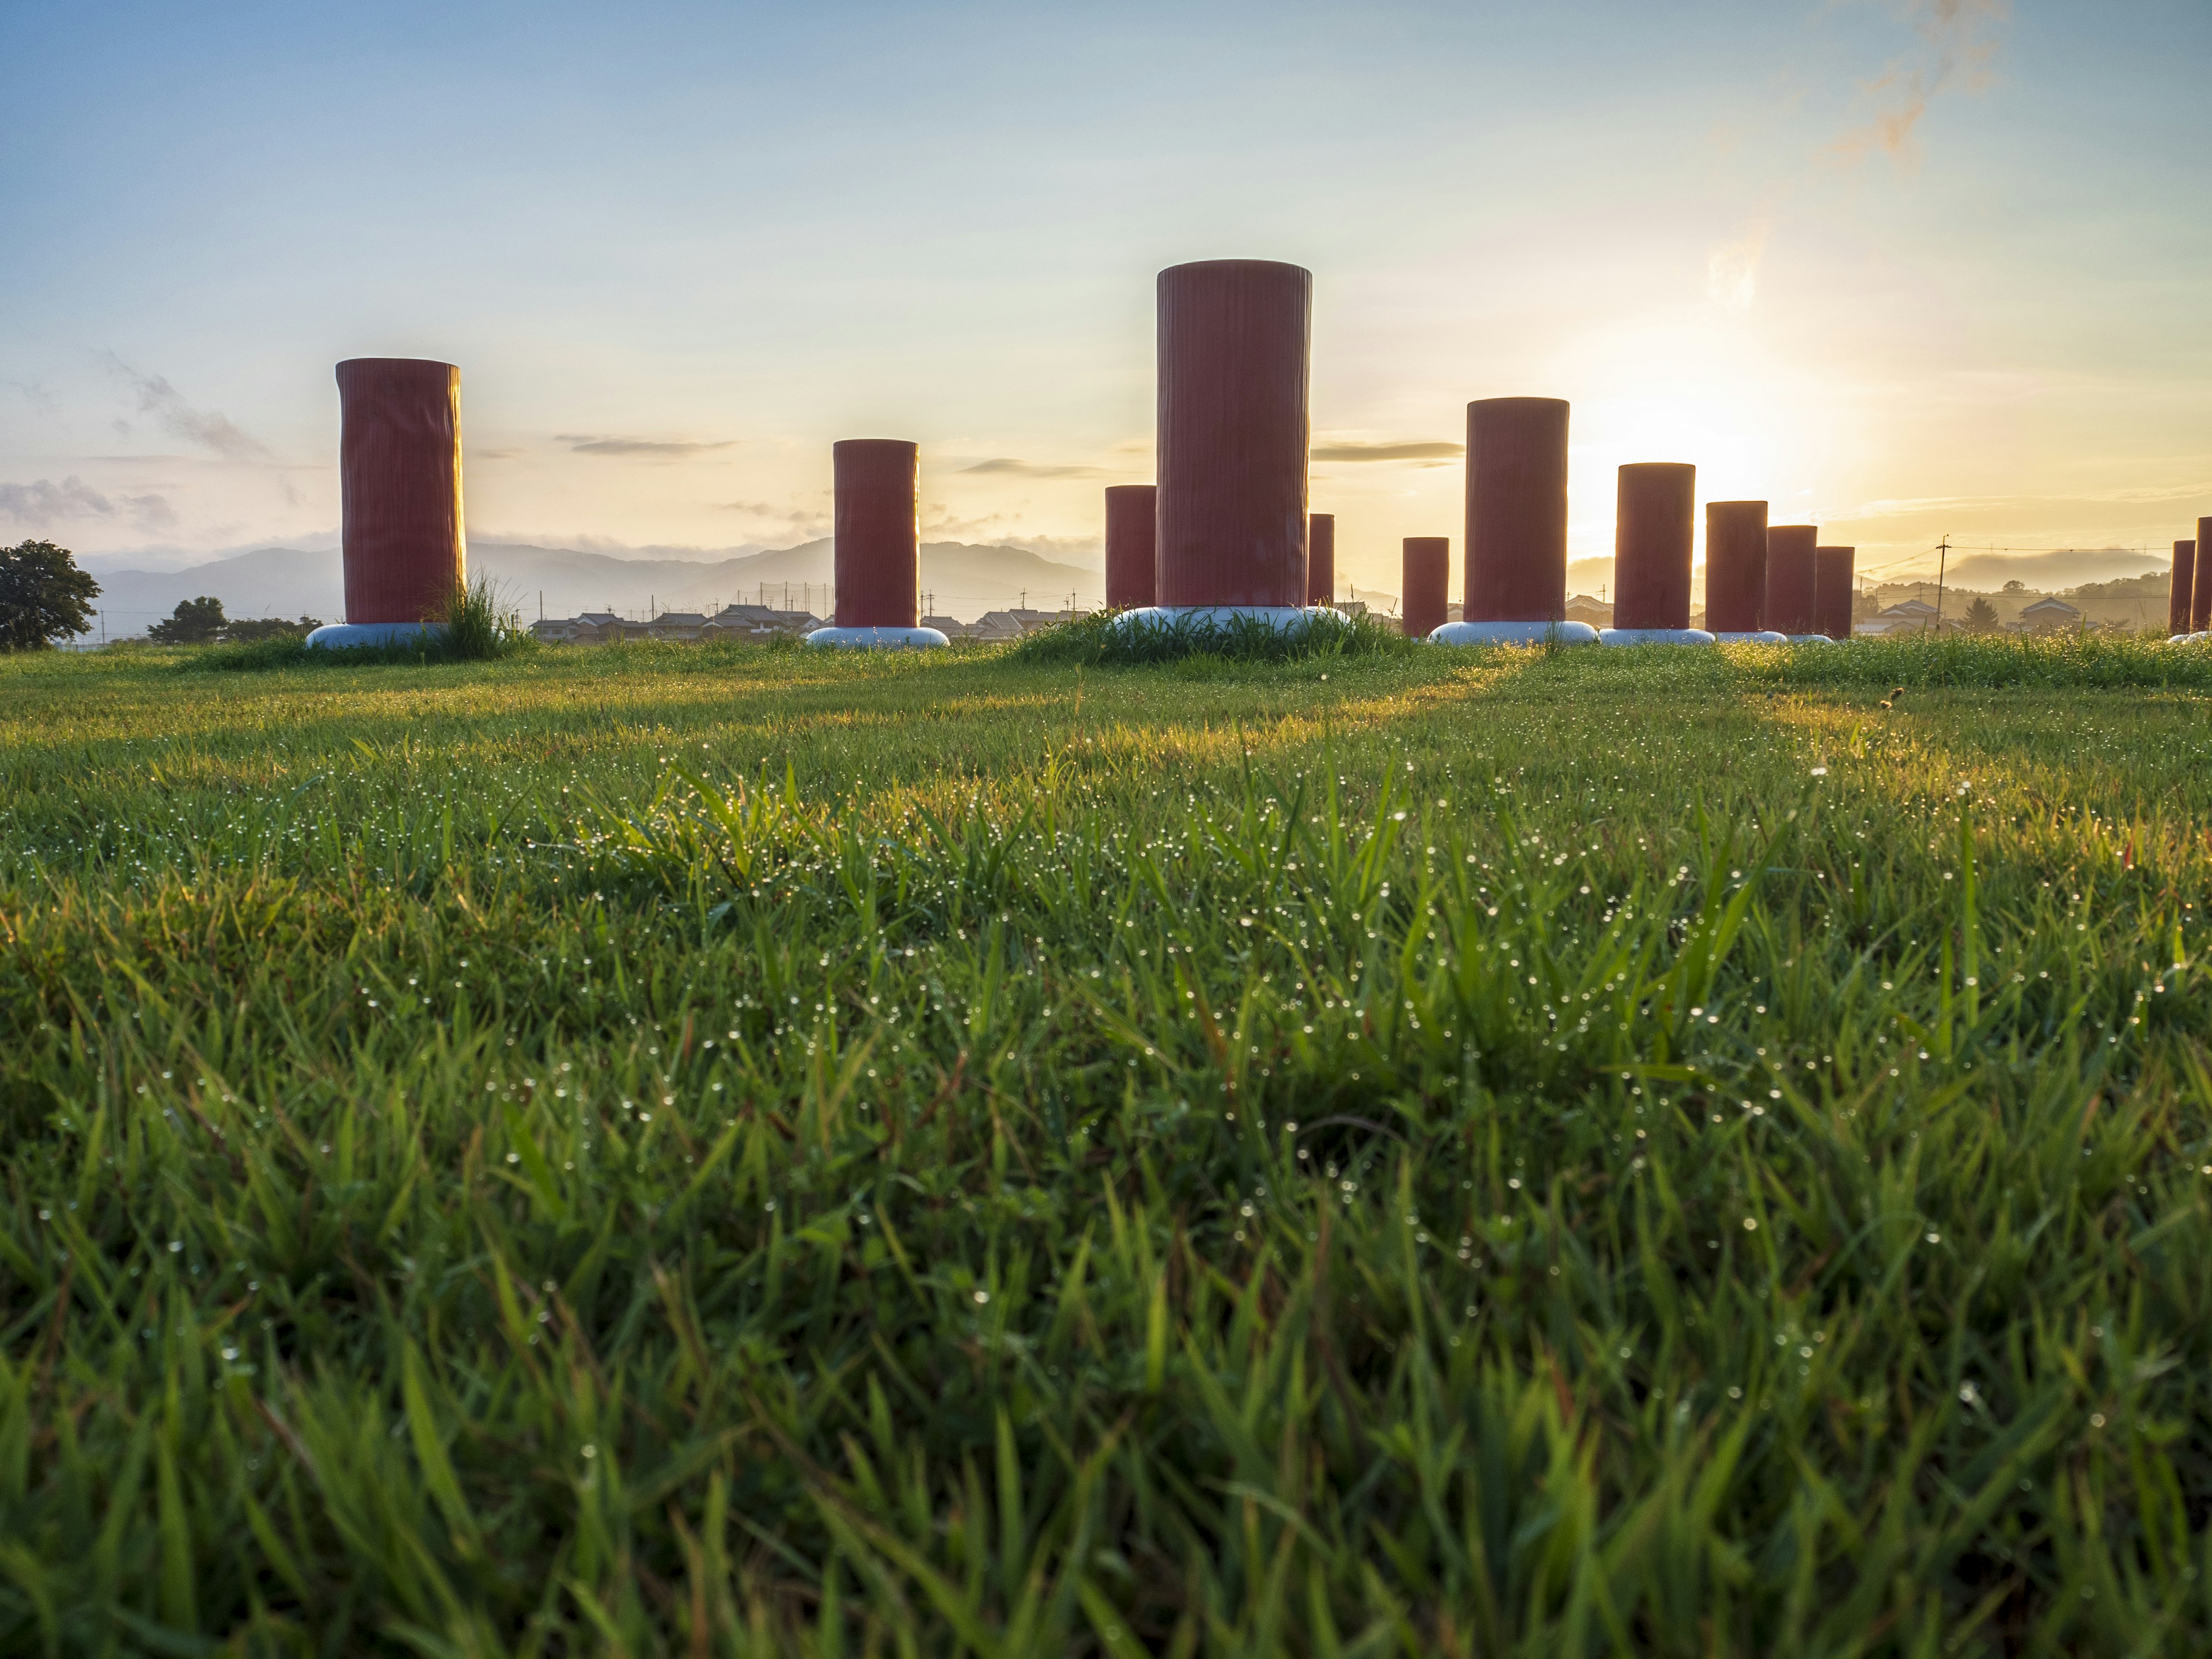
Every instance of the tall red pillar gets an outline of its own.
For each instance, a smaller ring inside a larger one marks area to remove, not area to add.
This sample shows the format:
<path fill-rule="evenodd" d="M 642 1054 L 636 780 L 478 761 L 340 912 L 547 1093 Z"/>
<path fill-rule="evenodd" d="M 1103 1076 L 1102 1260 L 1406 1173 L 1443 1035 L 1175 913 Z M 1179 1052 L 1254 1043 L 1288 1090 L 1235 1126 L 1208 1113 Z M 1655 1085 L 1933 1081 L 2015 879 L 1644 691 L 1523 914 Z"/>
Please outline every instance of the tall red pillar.
<path fill-rule="evenodd" d="M 1690 464 L 1656 463 L 1625 464 L 1618 471 L 1617 496 L 1614 629 L 1678 630 L 1688 629 L 1694 531 L 1695 467 Z"/>
<path fill-rule="evenodd" d="M 1853 580 L 1856 549 L 1852 546 L 1820 546 L 1815 548 L 1815 631 L 1838 641 L 1850 639 L 1852 630 Z"/>
<path fill-rule="evenodd" d="M 2191 615 L 2191 632 L 2202 632 L 2212 627 L 2212 557 L 2199 557 L 2195 561 Z M 2212 546 L 2212 515 L 2197 520 L 2197 548 L 2201 550 Z"/>
<path fill-rule="evenodd" d="M 1771 526 L 1767 538 L 1765 628 L 1795 638 L 1819 632 L 1815 600 L 1815 549 L 1819 530 L 1814 526 Z"/>
<path fill-rule="evenodd" d="M 1424 638 L 1448 620 L 1448 592 L 1449 572 L 1449 538 L 1439 537 L 1404 538 L 1402 544 L 1402 633 L 1407 637 Z"/>
<path fill-rule="evenodd" d="M 1567 447 L 1569 404 L 1563 399 L 1501 397 L 1469 403 L 1468 412 L 1464 617 L 1469 622 L 1555 622 L 1565 617 L 1567 513 Z"/>
<path fill-rule="evenodd" d="M 1764 629 L 1768 553 L 1768 505 L 1765 501 L 1711 501 L 1706 507 L 1705 629 L 1718 634 L 1752 633 Z"/>
<path fill-rule="evenodd" d="M 2198 543 L 2193 540 L 2176 540 L 2172 545 L 2173 553 L 2169 599 L 2169 634 L 2177 636 L 2191 631 L 2195 562 Z"/>
<path fill-rule="evenodd" d="M 1313 514 L 1309 516 L 1309 542 L 1305 602 L 1309 606 L 1330 604 L 1334 599 L 1334 516 L 1328 514 Z"/>
<path fill-rule="evenodd" d="M 911 441 L 859 438 L 834 444 L 834 568 L 836 587 L 836 625 L 840 628 L 915 628 L 919 622 L 918 446 Z"/>
<path fill-rule="evenodd" d="M 1157 486 L 1150 484 L 1111 485 L 1105 489 L 1105 601 L 1109 608 L 1118 610 L 1149 606 L 1157 602 Z"/>
<path fill-rule="evenodd" d="M 1158 276 L 1158 604 L 1164 606 L 1303 607 L 1306 596 L 1310 273 L 1296 265 L 1268 261 L 1223 259 L 1172 266 Z"/>
<path fill-rule="evenodd" d="M 341 401 L 342 548 L 346 617 L 349 623 L 410 623 L 442 619 L 465 576 L 459 369 L 449 364 L 423 360 L 368 358 L 342 361 L 336 371 Z"/>

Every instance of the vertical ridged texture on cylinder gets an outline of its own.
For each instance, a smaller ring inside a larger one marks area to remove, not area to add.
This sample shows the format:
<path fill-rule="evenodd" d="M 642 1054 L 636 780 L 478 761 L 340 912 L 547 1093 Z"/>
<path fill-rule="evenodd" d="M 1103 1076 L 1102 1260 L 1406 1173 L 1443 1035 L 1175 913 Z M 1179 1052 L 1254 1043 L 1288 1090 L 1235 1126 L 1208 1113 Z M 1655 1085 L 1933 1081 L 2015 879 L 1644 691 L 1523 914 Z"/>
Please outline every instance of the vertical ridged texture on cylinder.
<path fill-rule="evenodd" d="M 1224 260 L 1182 264 L 1162 270 L 1158 279 L 1158 605 L 1303 606 L 1306 597 L 1308 402 L 1311 273 L 1296 265 L 1269 261 Z"/>
<path fill-rule="evenodd" d="M 2176 540 L 2172 545 L 2173 553 L 2169 600 L 2169 635 L 2179 635 L 2190 631 L 2192 608 L 2195 557 L 2198 544 L 2192 540 Z"/>
<path fill-rule="evenodd" d="M 1817 526 L 1770 526 L 1767 536 L 1766 588 L 1765 628 L 1794 636 L 1818 633 L 1814 586 Z"/>
<path fill-rule="evenodd" d="M 424 360 L 368 358 L 342 361 L 335 370 L 341 399 L 342 554 L 346 621 L 352 623 L 411 623 L 441 619 L 465 574 L 459 370 L 453 365 Z"/>
<path fill-rule="evenodd" d="M 1557 622 L 1565 618 L 1567 514 L 1567 450 L 1569 405 L 1565 400 L 1537 398 L 1501 398 L 1474 401 L 1468 408 L 1464 615 L 1466 621 Z"/>
<path fill-rule="evenodd" d="M 1330 604 L 1334 598 L 1334 515 L 1314 513 L 1309 516 L 1309 528 L 1305 604 L 1310 606 Z"/>
<path fill-rule="evenodd" d="M 1716 633 L 1753 632 L 1765 627 L 1768 503 L 1762 501 L 1709 502 L 1706 510 L 1705 611 L 1703 627 Z"/>
<path fill-rule="evenodd" d="M 1416 537 L 1403 538 L 1403 573 L 1402 632 L 1408 637 L 1423 638 L 1448 620 L 1449 559 L 1449 538 L 1439 537 Z"/>
<path fill-rule="evenodd" d="M 1105 562 L 1106 605 L 1111 609 L 1123 609 L 1150 606 L 1156 603 L 1158 489 L 1154 484 L 1112 485 L 1105 489 Z"/>
<path fill-rule="evenodd" d="M 1695 469 L 1691 464 L 1642 463 L 1620 465 L 1617 483 L 1616 555 L 1613 627 L 1621 629 L 1685 629 L 1689 623 L 1694 534 Z"/>
<path fill-rule="evenodd" d="M 1848 639 L 1852 632 L 1852 592 L 1856 550 L 1854 546 L 1820 546 L 1815 548 L 1815 631 L 1834 640 Z"/>
<path fill-rule="evenodd" d="M 904 440 L 860 439 L 834 443 L 834 571 L 836 626 L 913 628 L 918 624 L 918 446 Z"/>
<path fill-rule="evenodd" d="M 2194 562 L 2191 617 L 2191 632 L 2202 632 L 2212 627 L 2212 556 L 2199 556 Z M 2200 517 L 2197 522 L 2197 548 L 2201 550 L 2212 546 L 2212 517 Z"/>

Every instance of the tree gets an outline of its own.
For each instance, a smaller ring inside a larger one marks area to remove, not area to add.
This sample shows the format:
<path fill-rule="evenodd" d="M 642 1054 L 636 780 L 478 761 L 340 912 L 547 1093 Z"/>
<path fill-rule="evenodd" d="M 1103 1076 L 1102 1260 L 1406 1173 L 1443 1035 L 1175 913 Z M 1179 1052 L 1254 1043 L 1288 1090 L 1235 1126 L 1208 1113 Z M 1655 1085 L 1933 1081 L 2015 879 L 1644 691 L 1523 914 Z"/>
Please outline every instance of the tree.
<path fill-rule="evenodd" d="M 221 599 L 205 596 L 179 602 L 172 617 L 149 628 L 149 637 L 156 643 L 191 645 L 212 643 L 219 637 L 227 623 Z"/>
<path fill-rule="evenodd" d="M 0 651 L 45 649 L 58 640 L 90 631 L 94 623 L 88 604 L 101 592 L 93 576 L 76 567 L 71 552 L 44 540 L 28 540 L 0 551 Z"/>
<path fill-rule="evenodd" d="M 1986 598 L 1977 594 L 1967 607 L 1965 615 L 1965 625 L 1969 631 L 1984 633 L 1996 630 L 1998 621 L 1997 612 Z"/>
<path fill-rule="evenodd" d="M 229 620 L 224 626 L 222 636 L 226 643 L 252 643 L 274 638 L 301 638 L 324 625 L 319 619 L 303 617 L 295 622 L 280 617 Z"/>
<path fill-rule="evenodd" d="M 2025 583 L 2017 578 L 2004 582 L 2002 591 L 2007 593 L 2018 593 L 2025 591 Z"/>

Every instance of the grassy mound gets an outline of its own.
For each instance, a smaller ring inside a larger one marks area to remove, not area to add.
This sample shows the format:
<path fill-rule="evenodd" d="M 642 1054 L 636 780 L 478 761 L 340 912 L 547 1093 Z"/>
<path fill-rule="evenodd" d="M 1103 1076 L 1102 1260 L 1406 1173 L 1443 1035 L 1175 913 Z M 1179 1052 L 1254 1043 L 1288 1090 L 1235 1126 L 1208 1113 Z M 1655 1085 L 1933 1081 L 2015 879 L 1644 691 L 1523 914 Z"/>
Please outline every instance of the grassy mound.
<path fill-rule="evenodd" d="M 1269 663 L 1350 657 L 1386 656 L 1419 649 L 1420 642 L 1404 638 L 1392 622 L 1365 615 L 1354 617 L 1328 611 L 1296 628 L 1282 631 L 1256 618 L 1238 616 L 1224 621 L 1177 619 L 1171 623 L 1144 627 L 1123 626 L 1120 611 L 1101 611 L 1023 636 L 1008 653 L 1013 660 L 1030 665 L 1143 665 L 1206 657 L 1237 662 Z"/>
<path fill-rule="evenodd" d="M 188 665 L 226 672 L 258 672 L 298 666 L 349 666 L 492 661 L 537 650 L 539 643 L 521 619 L 520 611 L 501 598 L 489 578 L 478 575 L 457 589 L 436 631 L 414 642 L 340 648 L 308 647 L 303 635 L 289 635 L 208 649 L 187 659 Z"/>

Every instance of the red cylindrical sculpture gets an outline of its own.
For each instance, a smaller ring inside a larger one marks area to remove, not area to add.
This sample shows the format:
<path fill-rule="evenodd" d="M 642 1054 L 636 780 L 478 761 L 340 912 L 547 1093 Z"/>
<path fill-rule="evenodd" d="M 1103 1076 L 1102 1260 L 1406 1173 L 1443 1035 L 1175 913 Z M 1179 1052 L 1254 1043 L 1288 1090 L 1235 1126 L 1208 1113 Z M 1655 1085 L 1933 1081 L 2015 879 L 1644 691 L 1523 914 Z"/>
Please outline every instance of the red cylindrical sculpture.
<path fill-rule="evenodd" d="M 1330 604 L 1334 597 L 1334 519 L 1332 514 L 1313 514 L 1309 516 L 1309 537 L 1305 604 L 1310 606 Z"/>
<path fill-rule="evenodd" d="M 1643 463 L 1621 465 L 1618 471 L 1614 626 L 1618 629 L 1688 629 L 1694 533 L 1695 466 L 1687 464 Z"/>
<path fill-rule="evenodd" d="M 1717 634 L 1754 632 L 1765 628 L 1768 551 L 1767 502 L 1761 501 L 1708 502 L 1706 511 L 1705 629 Z"/>
<path fill-rule="evenodd" d="M 1815 601 L 1815 549 L 1818 528 L 1812 526 L 1770 526 L 1767 536 L 1765 628 L 1794 637 L 1819 632 Z"/>
<path fill-rule="evenodd" d="M 342 361 L 336 370 L 341 400 L 342 553 L 346 619 L 349 623 L 410 623 L 442 619 L 465 574 L 459 369 L 453 365 L 424 360 L 368 358 Z"/>
<path fill-rule="evenodd" d="M 1852 631 L 1853 580 L 1856 549 L 1852 546 L 1820 546 L 1815 548 L 1815 631 L 1835 640 L 1849 639 Z"/>
<path fill-rule="evenodd" d="M 1156 604 L 1158 489 L 1154 484 L 1109 486 L 1105 490 L 1105 579 L 1107 606 L 1115 609 L 1145 607 Z"/>
<path fill-rule="evenodd" d="M 1403 592 L 1401 632 L 1407 637 L 1424 638 L 1448 620 L 1449 541 L 1446 537 L 1416 537 L 1403 539 Z"/>
<path fill-rule="evenodd" d="M 1564 620 L 1565 599 L 1568 404 L 1564 400 L 1537 398 L 1501 398 L 1474 401 L 1468 408 L 1464 618 L 1469 622 Z"/>
<path fill-rule="evenodd" d="M 1309 350 L 1311 276 L 1303 267 L 1270 261 L 1225 260 L 1182 264 L 1162 270 L 1158 278 L 1158 604 L 1166 606 L 1303 606 L 1307 592 L 1307 485 Z"/>
<path fill-rule="evenodd" d="M 2173 543 L 2173 554 L 2169 599 L 2169 634 L 2178 635 L 2191 631 L 2193 597 L 2195 556 L 2198 544 L 2192 540 L 2178 540 Z"/>
<path fill-rule="evenodd" d="M 837 441 L 834 446 L 834 570 L 836 626 L 842 628 L 878 627 L 912 628 L 918 624 L 918 447 L 911 441 L 877 439 Z"/>
<path fill-rule="evenodd" d="M 2191 617 L 2191 632 L 2202 632 L 2212 627 L 2212 556 L 2195 559 Z M 2199 550 L 2212 546 L 2212 515 L 2197 520 L 2196 544 Z"/>

